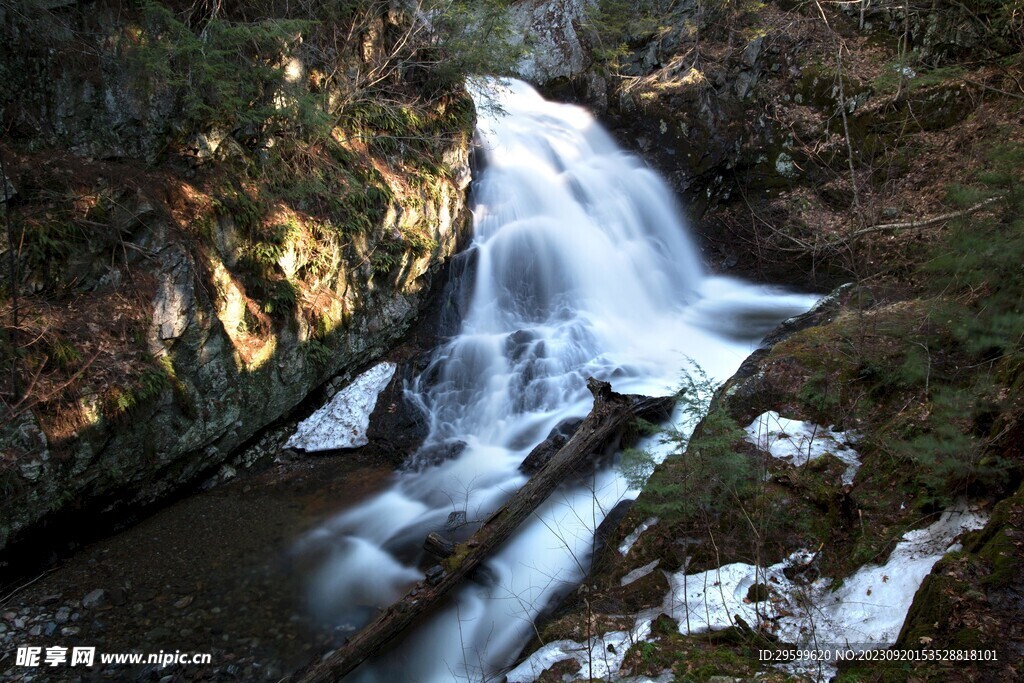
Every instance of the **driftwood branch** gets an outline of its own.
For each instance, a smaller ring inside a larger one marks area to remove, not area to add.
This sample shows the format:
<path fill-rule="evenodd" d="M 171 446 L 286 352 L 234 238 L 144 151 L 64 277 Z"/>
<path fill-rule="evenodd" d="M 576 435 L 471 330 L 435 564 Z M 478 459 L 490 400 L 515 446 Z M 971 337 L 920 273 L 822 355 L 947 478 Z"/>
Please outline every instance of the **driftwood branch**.
<path fill-rule="evenodd" d="M 874 233 L 931 227 L 952 220 L 973 214 L 1005 198 L 1002 194 L 984 200 L 970 207 L 959 211 L 942 214 L 922 220 L 883 224 L 878 224 L 860 229 L 846 235 L 833 239 L 812 243 L 794 237 L 763 221 L 773 233 L 791 241 L 797 246 L 791 247 L 779 247 L 780 251 L 802 254 L 813 254 L 848 245 L 854 240 L 865 235 Z"/>
<path fill-rule="evenodd" d="M 436 567 L 428 573 L 429 580 L 418 584 L 406 597 L 390 606 L 325 660 L 296 677 L 302 683 L 333 683 L 340 680 L 362 662 L 382 651 L 388 643 L 401 634 L 417 620 L 442 604 L 447 595 L 510 537 L 513 533 L 556 488 L 586 465 L 591 455 L 602 452 L 606 446 L 620 436 L 624 427 L 636 417 L 667 416 L 674 402 L 673 397 L 655 398 L 613 393 L 608 383 L 590 379 L 587 384 L 594 396 L 594 407 L 572 437 L 549 462 L 492 515 L 483 524 L 467 541 L 454 547 L 452 554 L 445 559 L 442 567 Z"/>
<path fill-rule="evenodd" d="M 964 210 L 943 214 L 930 218 L 918 221 L 874 225 L 855 231 L 849 237 L 854 238 L 870 233 L 928 227 L 950 220 L 963 217 L 976 212 L 1002 199 L 1001 195 L 988 198 Z"/>

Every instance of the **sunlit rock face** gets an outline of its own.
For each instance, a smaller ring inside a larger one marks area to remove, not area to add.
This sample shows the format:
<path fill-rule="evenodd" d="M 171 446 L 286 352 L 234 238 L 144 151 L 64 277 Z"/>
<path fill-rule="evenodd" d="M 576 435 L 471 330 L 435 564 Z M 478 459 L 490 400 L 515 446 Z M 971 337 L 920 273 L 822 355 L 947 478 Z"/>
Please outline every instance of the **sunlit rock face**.
<path fill-rule="evenodd" d="M 513 6 L 511 10 L 513 24 L 531 48 L 517 66 L 519 73 L 526 80 L 539 85 L 555 79 L 582 75 L 591 63 L 586 13 L 596 7 L 596 0 L 528 0 Z"/>
<path fill-rule="evenodd" d="M 77 301 L 74 307 L 61 300 L 54 315 L 63 326 L 75 328 L 90 349 L 104 352 L 96 366 L 118 353 L 90 387 L 67 401 L 77 418 L 53 439 L 53 407 L 37 406 L 0 425 L 0 454 L 11 454 L 18 466 L 0 471 L 0 489 L 18 493 L 0 497 L 0 549 L 29 538 L 42 522 L 58 527 L 149 504 L 213 473 L 258 431 L 292 411 L 309 393 L 334 375 L 346 382 L 389 350 L 419 317 L 450 258 L 464 245 L 470 216 L 465 208 L 473 123 L 472 104 L 462 90 L 452 90 L 446 134 L 426 153 L 444 174 L 402 168 L 378 177 L 374 200 L 313 215 L 306 193 L 285 201 L 240 171 L 265 163 L 274 136 L 295 131 L 257 132 L 216 119 L 191 120 L 160 70 L 142 70 L 123 47 L 147 26 L 139 8 L 110 3 L 51 2 L 31 16 L 0 7 L 0 104 L 5 122 L 5 171 L 0 187 L 24 204 L 33 200 L 18 174 L 49 173 L 38 185 L 46 195 L 61 196 L 64 182 L 77 195 L 109 198 L 102 213 L 91 213 L 73 243 L 58 242 L 67 259 L 21 270 L 23 294 L 43 303 L 60 285 Z M 371 40 L 328 55 L 313 55 L 299 39 L 281 45 L 272 57 L 283 73 L 266 103 L 286 102 L 313 87 L 313 72 L 342 74 L 320 93 L 332 102 L 359 50 L 375 48 Z M 263 284 L 289 285 L 290 301 L 272 311 L 244 264 L 266 227 L 296 225 L 282 238 Z M 227 188 L 244 185 L 259 218 L 244 221 L 241 212 L 220 203 Z M 311 170 L 337 177 L 337 160 L 310 161 Z M 85 324 L 69 323 L 74 308 L 96 312 Z M 368 156 L 354 155 L 349 171 L 373 166 Z M 369 180 L 348 183 L 352 191 L 369 190 Z M 151 384 L 140 391 L 140 379 L 147 371 Z M 397 15 L 380 26 L 396 30 Z M 130 315 L 105 302 L 117 299 Z"/>

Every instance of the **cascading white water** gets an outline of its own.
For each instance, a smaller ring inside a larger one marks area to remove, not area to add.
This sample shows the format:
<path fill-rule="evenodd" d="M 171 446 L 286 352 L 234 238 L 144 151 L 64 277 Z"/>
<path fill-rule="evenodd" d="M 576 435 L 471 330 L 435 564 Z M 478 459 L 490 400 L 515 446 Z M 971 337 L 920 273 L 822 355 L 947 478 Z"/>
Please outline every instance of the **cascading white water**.
<path fill-rule="evenodd" d="M 584 109 L 545 101 L 525 83 L 509 81 L 487 87 L 489 106 L 481 107 L 479 133 L 487 166 L 475 186 L 475 272 L 472 296 L 459 334 L 436 352 L 431 370 L 409 390 L 430 417 L 430 433 L 422 451 L 459 441 L 466 444 L 459 456 L 433 466 L 398 474 L 390 490 L 327 523 L 302 541 L 326 556 L 311 585 L 312 602 L 324 618 L 358 627 L 379 607 L 401 596 L 422 575 L 417 565 L 421 543 L 429 531 L 444 531 L 450 515 L 464 510 L 469 521 L 482 520 L 526 480 L 517 468 L 527 453 L 564 418 L 585 416 L 592 402 L 584 381 L 590 376 L 610 381 L 617 392 L 662 395 L 673 392 L 691 359 L 713 377 L 728 377 L 774 323 L 809 308 L 814 298 L 705 275 L 669 190 L 655 173 L 621 150 Z M 595 528 L 629 488 L 614 468 L 596 473 L 589 485 L 562 489 L 490 560 L 479 581 L 466 585 L 448 607 L 380 661 L 365 665 L 352 676 L 361 681 L 480 681 L 510 665 L 532 632 L 531 622 L 540 610 L 579 581 L 587 567 Z"/>

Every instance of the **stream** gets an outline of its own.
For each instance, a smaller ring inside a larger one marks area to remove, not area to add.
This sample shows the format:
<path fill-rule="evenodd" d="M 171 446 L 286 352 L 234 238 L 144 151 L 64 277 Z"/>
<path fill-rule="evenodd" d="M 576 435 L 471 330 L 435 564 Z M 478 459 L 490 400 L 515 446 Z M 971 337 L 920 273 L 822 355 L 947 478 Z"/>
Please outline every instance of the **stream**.
<path fill-rule="evenodd" d="M 589 376 L 610 382 L 616 392 L 665 395 L 675 391 L 694 364 L 718 381 L 728 377 L 779 321 L 808 309 L 815 297 L 706 274 L 669 187 L 638 158 L 623 151 L 583 108 L 545 101 L 525 83 L 514 81 L 478 92 L 480 158 L 473 186 L 475 236 L 448 288 L 457 320 L 441 315 L 447 337 L 405 393 L 429 425 L 429 436 L 398 473 L 364 449 L 276 461 L 169 504 L 126 530 L 85 546 L 0 602 L 0 680 L 79 680 L 77 669 L 15 667 L 13 651 L 23 645 L 96 646 L 101 653 L 176 651 L 212 654 L 210 666 L 99 666 L 83 680 L 280 680 L 339 643 L 414 585 L 434 563 L 421 548 L 432 530 L 459 542 L 527 480 L 518 468 L 525 456 L 559 424 L 590 412 Z M 637 496 L 611 462 L 581 484 L 566 483 L 431 618 L 350 675 L 352 681 L 476 681 L 500 679 L 533 635 L 533 620 L 576 587 L 589 566 L 595 528 L 620 500 Z M 287 431 L 281 426 L 252 448 L 278 458 Z M 675 415 L 676 426 L 685 427 L 689 416 Z M 649 441 L 658 458 L 669 452 Z"/>
<path fill-rule="evenodd" d="M 623 151 L 584 108 L 546 101 L 524 82 L 489 82 L 477 88 L 479 142 L 484 161 L 474 183 L 474 238 L 468 254 L 473 266 L 460 284 L 465 304 L 458 333 L 437 349 L 427 370 L 406 389 L 429 423 L 429 437 L 386 489 L 318 526 L 297 540 L 293 553 L 316 561 L 306 591 L 313 615 L 330 627 L 353 632 L 424 576 L 423 538 L 433 530 L 460 541 L 527 480 L 518 468 L 524 457 L 562 421 L 587 415 L 593 400 L 585 385 L 588 377 L 609 381 L 617 392 L 667 396 L 679 387 L 684 372 L 694 365 L 719 381 L 729 376 L 775 324 L 807 309 L 816 298 L 707 274 L 669 187 L 638 158 Z M 621 499 L 635 496 L 615 466 L 597 471 L 587 485 L 566 486 L 556 492 L 445 608 L 378 660 L 368 662 L 348 678 L 357 681 L 487 681 L 512 665 L 533 632 L 533 619 L 576 586 L 587 569 L 596 527 Z"/>

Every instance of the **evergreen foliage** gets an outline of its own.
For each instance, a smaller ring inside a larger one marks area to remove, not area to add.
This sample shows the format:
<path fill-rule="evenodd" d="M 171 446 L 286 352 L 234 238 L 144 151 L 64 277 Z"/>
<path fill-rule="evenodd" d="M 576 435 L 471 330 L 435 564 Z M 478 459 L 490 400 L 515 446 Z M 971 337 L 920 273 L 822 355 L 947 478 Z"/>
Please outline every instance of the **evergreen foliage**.
<path fill-rule="evenodd" d="M 590 27 L 596 40 L 593 50 L 593 54 L 596 60 L 607 65 L 614 70 L 618 68 L 622 59 L 629 53 L 630 48 L 638 46 L 665 27 L 671 13 L 679 3 L 678 0 L 637 0 L 633 2 L 622 0 L 601 0 L 590 7 L 587 13 Z"/>
<path fill-rule="evenodd" d="M 959 221 L 925 269 L 934 284 L 933 289 L 954 299 L 956 303 L 943 313 L 953 316 L 955 334 L 974 353 L 989 357 L 1021 353 L 1024 327 L 1024 273 L 1021 266 L 1024 257 L 1024 146 L 1008 144 L 989 153 L 989 167 L 976 175 L 977 184 L 973 186 L 952 186 L 949 192 L 949 202 L 962 209 L 983 199 L 999 197 L 995 215 L 966 218 Z"/>
<path fill-rule="evenodd" d="M 624 451 L 621 468 L 632 488 L 644 487 L 644 495 L 637 503 L 645 514 L 661 516 L 690 516 L 698 513 L 717 514 L 737 496 L 742 497 L 754 485 L 753 470 L 746 456 L 736 450 L 736 446 L 743 436 L 743 432 L 729 414 L 721 407 L 709 411 L 717 386 L 704 370 L 691 361 L 689 369 L 684 373 L 676 404 L 682 408 L 683 419 L 680 426 L 660 430 L 661 443 L 671 444 L 674 452 L 671 467 L 663 469 L 657 477 L 648 479 L 655 468 L 651 453 L 635 449 Z M 650 431 L 651 425 L 643 425 Z"/>

